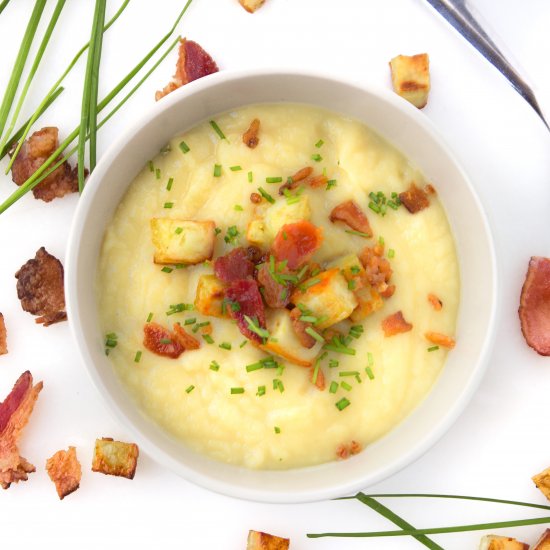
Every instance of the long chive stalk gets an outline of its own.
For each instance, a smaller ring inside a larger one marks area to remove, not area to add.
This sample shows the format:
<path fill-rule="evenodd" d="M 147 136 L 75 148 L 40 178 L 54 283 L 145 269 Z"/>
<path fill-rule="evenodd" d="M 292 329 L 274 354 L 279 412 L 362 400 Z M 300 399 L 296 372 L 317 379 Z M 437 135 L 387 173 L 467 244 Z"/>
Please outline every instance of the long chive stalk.
<path fill-rule="evenodd" d="M 3 134 L 4 128 L 16 93 L 29 51 L 47 0 L 36 0 L 35 4 L 19 49 L 3 99 L 0 109 L 0 138 Z"/>
<path fill-rule="evenodd" d="M 78 154 L 78 183 L 79 191 L 82 192 L 84 186 L 85 170 L 85 151 L 86 133 L 90 131 L 90 172 L 95 167 L 96 153 L 97 107 L 98 84 L 99 80 L 98 76 L 102 45 L 103 29 L 106 6 L 106 0 L 96 0 L 86 69 L 83 90 L 81 113 L 81 121 L 79 131 Z"/>
<path fill-rule="evenodd" d="M 67 75 L 72 69 L 89 46 L 87 42 L 77 53 L 62 74 L 50 89 L 29 120 L 23 132 L 20 137 L 19 143 L 6 169 L 5 173 L 8 174 L 11 169 L 13 163 L 19 152 L 23 142 L 26 138 L 31 128 L 34 123 L 45 109 L 46 103 L 51 102 L 50 99 L 55 93 L 58 88 Z M 104 27 L 103 32 L 105 33 L 116 21 L 123 12 L 129 3 L 130 0 L 124 0 L 117 12 L 115 14 Z"/>
<path fill-rule="evenodd" d="M 412 530 L 416 529 L 413 526 L 382 504 L 371 497 L 361 494 L 356 497 L 363 503 L 368 506 L 381 515 L 403 529 Z M 433 550 L 445 550 L 425 535 L 413 535 L 416 540 L 417 540 L 425 546 Z"/>
<path fill-rule="evenodd" d="M 7 154 L 12 146 L 22 137 L 25 130 L 28 124 L 30 119 L 29 119 L 9 138 L 4 146 L 0 151 L 0 160 Z M 64 87 L 58 87 L 54 93 L 50 95 L 37 113 L 36 119 L 38 119 L 64 90 Z"/>
<path fill-rule="evenodd" d="M 6 210 L 23 195 L 37 185 L 78 150 L 76 146 L 53 165 L 47 172 L 46 168 L 75 140 L 79 133 L 79 128 L 76 128 L 60 145 L 37 171 L 2 204 L 0 206 L 0 214 Z M 98 125 L 97 129 L 99 129 L 118 111 L 159 65 L 174 48 L 181 38 L 178 36 L 170 45 L 159 59 L 134 87 L 127 94 L 107 115 Z M 119 84 L 98 106 L 98 113 L 116 96 L 115 90 L 126 80 L 138 70 L 137 67 L 143 65 L 146 61 L 145 57 Z"/>
<path fill-rule="evenodd" d="M 9 128 L 6 131 L 3 139 L 0 139 L 0 150 L 4 148 L 14 128 L 30 86 L 42 59 L 62 10 L 65 4 L 66 0 L 58 0 L 43 38 L 21 93 L 18 100 L 16 107 L 12 116 Z"/>
<path fill-rule="evenodd" d="M 9 4 L 10 0 L 4 0 L 4 1 L 0 3 L 0 14 L 2 13 L 7 6 Z"/>

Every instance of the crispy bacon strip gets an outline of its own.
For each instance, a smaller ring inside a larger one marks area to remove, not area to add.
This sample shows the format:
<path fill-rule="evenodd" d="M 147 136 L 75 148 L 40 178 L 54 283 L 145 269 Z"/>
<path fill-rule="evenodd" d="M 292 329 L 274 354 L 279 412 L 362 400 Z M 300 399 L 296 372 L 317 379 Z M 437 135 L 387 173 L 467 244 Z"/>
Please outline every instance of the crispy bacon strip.
<path fill-rule="evenodd" d="M 8 352 L 7 345 L 7 333 L 4 320 L 2 313 L 0 313 L 0 355 L 9 353 Z"/>
<path fill-rule="evenodd" d="M 43 386 L 42 381 L 33 386 L 33 379 L 30 372 L 26 371 L 19 378 L 10 393 L 0 405 L 0 485 L 5 490 L 14 482 L 23 481 L 29 479 L 27 474 L 35 471 L 35 467 L 24 458 L 19 455 L 18 442 L 21 432 L 27 423 L 32 412 L 34 405 Z"/>
<path fill-rule="evenodd" d="M 430 293 L 427 297 L 429 302 L 432 306 L 434 310 L 439 311 L 442 309 L 443 305 L 442 301 L 434 294 Z"/>
<path fill-rule="evenodd" d="M 307 221 L 303 220 L 298 222 L 283 225 L 276 236 L 272 247 L 272 251 L 277 261 L 287 260 L 287 265 L 290 270 L 294 270 L 298 269 L 311 259 L 312 255 L 320 248 L 323 238 L 322 229 L 315 226 Z"/>
<path fill-rule="evenodd" d="M 185 351 L 191 350 L 195 350 L 200 348 L 200 342 L 194 337 L 185 331 L 185 329 L 177 322 L 174 326 L 174 334 L 177 340 L 183 347 Z M 208 327 L 212 327 L 209 324 Z"/>
<path fill-rule="evenodd" d="M 311 323 L 301 321 L 299 318 L 301 317 L 302 313 L 299 308 L 295 307 L 290 311 L 290 317 L 294 331 L 303 347 L 310 349 L 315 345 L 316 341 L 311 335 L 306 332 L 306 328 L 311 327 Z"/>
<path fill-rule="evenodd" d="M 239 247 L 234 249 L 226 255 L 218 257 L 215 261 L 214 266 L 214 271 L 219 280 L 229 283 L 236 280 L 251 278 L 254 273 L 254 263 L 250 259 L 250 255 L 248 250 L 242 247 Z"/>
<path fill-rule="evenodd" d="M 12 181 L 20 186 L 31 176 L 35 173 L 57 148 L 59 144 L 58 137 L 58 127 L 45 127 L 31 135 L 23 144 L 17 157 L 12 166 Z M 57 168 L 33 189 L 33 194 L 36 199 L 40 199 L 45 202 L 49 202 L 56 198 L 60 198 L 70 193 L 78 191 L 78 177 L 76 168 L 71 168 L 70 164 L 66 161 Z"/>
<path fill-rule="evenodd" d="M 401 311 L 399 311 L 389 316 L 382 321 L 382 328 L 384 332 L 385 337 L 389 337 L 400 333 L 404 333 L 413 329 L 413 325 L 409 323 L 405 320 Z"/>
<path fill-rule="evenodd" d="M 365 214 L 353 200 L 349 200 L 336 206 L 331 212 L 329 218 L 331 222 L 340 221 L 348 225 L 353 230 L 358 231 L 372 237 L 373 234 L 367 218 Z"/>
<path fill-rule="evenodd" d="M 259 143 L 259 139 L 258 135 L 260 126 L 260 120 L 256 118 L 251 122 L 249 127 L 242 137 L 243 143 L 248 147 L 252 149 L 256 148 Z"/>
<path fill-rule="evenodd" d="M 46 470 L 50 478 L 55 485 L 58 495 L 61 500 L 65 497 L 78 489 L 82 475 L 81 466 L 77 458 L 75 447 L 69 446 L 68 451 L 62 450 L 58 451 L 46 461 Z"/>
<path fill-rule="evenodd" d="M 23 310 L 35 315 L 40 315 L 36 322 L 48 326 L 66 319 L 64 289 L 63 283 L 64 277 L 64 271 L 61 262 L 42 247 L 37 252 L 34 259 L 27 261 L 16 273 L 18 298 L 20 299 Z"/>
<path fill-rule="evenodd" d="M 522 332 L 528 345 L 541 355 L 550 357 L 550 259 L 543 257 L 531 257 L 521 293 L 519 312 Z"/>
<path fill-rule="evenodd" d="M 456 343 L 452 337 L 439 333 L 430 331 L 425 333 L 426 339 L 432 343 L 450 349 L 454 348 Z"/>
<path fill-rule="evenodd" d="M 159 324 L 152 322 L 144 324 L 144 336 L 143 345 L 150 351 L 158 355 L 175 359 L 179 357 L 185 350 L 180 337 Z"/>
<path fill-rule="evenodd" d="M 257 327 L 265 329 L 266 325 L 265 310 L 261 295 L 259 291 L 258 285 L 255 280 L 247 279 L 232 282 L 226 292 L 226 299 L 233 303 L 238 304 L 238 308 L 229 307 L 230 314 L 237 322 L 239 329 L 244 336 L 259 343 L 262 343 L 262 337 L 252 330 L 250 328 L 245 316 L 255 321 Z"/>
<path fill-rule="evenodd" d="M 176 71 L 171 82 L 160 91 L 156 91 L 155 100 L 157 101 L 178 88 L 195 80 L 213 73 L 218 72 L 218 66 L 209 54 L 197 43 L 183 38 L 180 42 L 176 67 Z"/>
<path fill-rule="evenodd" d="M 422 189 L 419 188 L 412 182 L 408 190 L 399 194 L 400 200 L 410 213 L 414 214 L 428 207 L 430 204 L 427 193 Z"/>
<path fill-rule="evenodd" d="M 290 177 L 288 181 L 279 188 L 279 194 L 283 196 L 285 189 L 292 190 L 299 186 L 300 182 L 306 179 L 311 175 L 313 171 L 312 167 L 308 166 L 301 169 L 297 171 L 294 175 Z"/>

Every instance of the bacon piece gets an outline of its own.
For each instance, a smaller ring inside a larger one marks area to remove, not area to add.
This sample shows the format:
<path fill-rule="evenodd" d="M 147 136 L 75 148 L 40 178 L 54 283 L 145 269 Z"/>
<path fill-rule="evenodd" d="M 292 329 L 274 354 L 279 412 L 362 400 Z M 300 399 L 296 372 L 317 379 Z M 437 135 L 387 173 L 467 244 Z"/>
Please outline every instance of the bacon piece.
<path fill-rule="evenodd" d="M 9 353 L 8 352 L 7 345 L 7 333 L 4 320 L 2 313 L 0 313 L 0 355 Z"/>
<path fill-rule="evenodd" d="M 302 313 L 299 308 L 296 307 L 291 310 L 290 314 L 290 318 L 292 323 L 293 328 L 302 346 L 306 348 L 311 349 L 315 345 L 316 341 L 311 335 L 306 332 L 306 328 L 313 326 L 311 323 L 305 322 L 300 320 Z"/>
<path fill-rule="evenodd" d="M 388 285 L 386 289 L 381 291 L 380 292 L 380 296 L 381 296 L 386 299 L 390 298 L 395 292 L 396 287 L 392 284 L 393 285 Z"/>
<path fill-rule="evenodd" d="M 226 255 L 218 257 L 215 261 L 214 266 L 214 271 L 218 279 L 228 283 L 233 281 L 252 277 L 254 273 L 254 264 L 249 258 L 249 254 L 246 249 L 242 247 L 239 247 L 234 249 Z"/>
<path fill-rule="evenodd" d="M 35 315 L 41 315 L 36 321 L 47 326 L 67 319 L 65 311 L 65 302 L 63 282 L 64 278 L 64 271 L 61 262 L 42 247 L 37 251 L 34 259 L 28 261 L 14 274 L 17 280 L 17 291 L 23 310 Z"/>
<path fill-rule="evenodd" d="M 185 351 L 195 350 L 200 348 L 200 342 L 194 337 L 185 331 L 185 330 L 178 322 L 174 326 L 174 334 L 175 338 L 183 347 Z"/>
<path fill-rule="evenodd" d="M 209 54 L 197 43 L 183 38 L 180 43 L 176 65 L 176 71 L 171 82 L 160 91 L 155 92 L 155 100 L 157 101 L 178 88 L 195 80 L 213 73 L 218 72 L 218 66 Z"/>
<path fill-rule="evenodd" d="M 521 293 L 519 312 L 522 333 L 528 345 L 541 355 L 550 357 L 550 259 L 543 257 L 531 257 Z"/>
<path fill-rule="evenodd" d="M 422 189 L 419 188 L 412 182 L 408 190 L 399 194 L 399 198 L 400 200 L 410 213 L 414 214 L 428 207 L 430 204 L 427 193 Z"/>
<path fill-rule="evenodd" d="M 262 289 L 262 294 L 265 301 L 268 306 L 274 308 L 285 308 L 290 301 L 290 296 L 292 292 L 293 286 L 289 281 L 285 285 L 277 281 L 271 273 L 270 268 L 267 263 L 264 263 L 257 272 L 257 279 Z M 286 268 L 281 271 L 277 271 L 277 274 L 288 274 L 289 272 Z"/>
<path fill-rule="evenodd" d="M 251 320 L 255 320 L 257 325 L 265 330 L 266 325 L 265 312 L 264 306 L 257 282 L 251 279 L 233 281 L 226 291 L 226 299 L 233 303 L 238 303 L 238 311 L 234 307 L 229 308 L 231 316 L 237 321 L 237 325 L 242 334 L 260 344 L 263 338 L 251 330 L 245 316 L 249 317 Z"/>
<path fill-rule="evenodd" d="M 442 301 L 434 294 L 430 293 L 427 297 L 429 302 L 432 306 L 434 310 L 439 311 L 442 309 L 443 305 Z"/>
<path fill-rule="evenodd" d="M 451 349 L 455 347 L 455 340 L 451 337 L 440 333 L 429 331 L 425 333 L 426 339 L 432 343 L 446 348 Z"/>
<path fill-rule="evenodd" d="M 310 367 L 310 379 L 313 384 L 321 391 L 324 391 L 326 388 L 326 380 L 323 372 L 321 368 L 319 367 L 317 371 L 317 376 L 315 382 L 314 379 L 315 371 L 315 367 Z"/>
<path fill-rule="evenodd" d="M 390 297 L 393 293 L 388 285 L 393 273 L 390 263 L 387 259 L 382 257 L 383 251 L 376 247 L 365 247 L 360 254 L 359 258 L 365 270 L 365 276 L 369 285 L 376 289 L 380 294 L 384 293 Z"/>
<path fill-rule="evenodd" d="M 339 445 L 336 451 L 337 457 L 341 459 L 346 459 L 353 455 L 355 455 L 361 452 L 362 448 L 361 444 L 354 440 L 353 440 L 348 444 L 343 444 Z"/>
<path fill-rule="evenodd" d="M 42 381 L 33 386 L 33 379 L 30 372 L 26 371 L 19 377 L 10 393 L 0 405 L 0 485 L 5 490 L 14 482 L 23 481 L 29 479 L 27 474 L 35 471 L 35 467 L 24 458 L 20 456 L 17 446 L 21 431 L 27 423 L 32 412 L 34 405 L 43 386 Z"/>
<path fill-rule="evenodd" d="M 304 265 L 320 247 L 323 239 L 322 229 L 315 226 L 308 221 L 303 220 L 293 223 L 283 225 L 277 234 L 274 241 L 272 248 L 273 253 L 277 261 L 287 260 L 287 267 L 291 270 L 297 269 Z"/>
<path fill-rule="evenodd" d="M 262 198 L 260 194 L 253 192 L 250 196 L 250 201 L 255 204 L 259 204 L 262 200 Z"/>
<path fill-rule="evenodd" d="M 341 221 L 349 226 L 353 230 L 358 231 L 372 237 L 372 230 L 365 214 L 353 200 L 349 200 L 336 206 L 331 212 L 329 218 L 331 222 Z"/>
<path fill-rule="evenodd" d="M 413 329 L 413 325 L 409 323 L 405 320 L 401 311 L 399 311 L 389 316 L 382 321 L 382 328 L 384 332 L 385 337 L 389 337 L 397 334 L 407 332 Z"/>
<path fill-rule="evenodd" d="M 59 144 L 58 137 L 58 127 L 45 127 L 31 135 L 23 144 L 12 166 L 12 180 L 19 186 L 35 173 L 57 148 Z M 45 202 L 49 202 L 56 198 L 60 198 L 70 193 L 78 191 L 78 181 L 77 168 L 72 169 L 69 163 L 65 161 L 33 189 L 33 194 L 36 199 L 40 199 Z"/>
<path fill-rule="evenodd" d="M 178 336 L 164 327 L 154 322 L 149 322 L 144 325 L 144 336 L 143 345 L 150 351 L 158 355 L 175 359 L 179 357 L 185 350 L 185 349 Z"/>
<path fill-rule="evenodd" d="M 292 190 L 299 186 L 300 182 L 304 180 L 310 176 L 313 172 L 313 168 L 308 166 L 303 168 L 298 171 L 292 176 L 290 177 L 288 181 L 279 188 L 279 194 L 283 196 L 285 189 Z"/>
<path fill-rule="evenodd" d="M 58 451 L 46 461 L 46 470 L 50 478 L 55 485 L 58 495 L 61 500 L 65 497 L 78 489 L 82 475 L 81 466 L 77 458 L 75 447 L 69 446 L 68 451 L 62 450 Z"/>
<path fill-rule="evenodd" d="M 307 183 L 310 187 L 314 188 L 325 187 L 327 184 L 328 180 L 327 176 L 321 174 L 321 175 L 314 176 L 310 178 L 308 178 Z"/>
<path fill-rule="evenodd" d="M 259 143 L 259 139 L 258 135 L 260 126 L 260 120 L 256 118 L 252 120 L 252 121 L 249 127 L 242 137 L 243 143 L 248 147 L 252 149 L 256 148 Z"/>

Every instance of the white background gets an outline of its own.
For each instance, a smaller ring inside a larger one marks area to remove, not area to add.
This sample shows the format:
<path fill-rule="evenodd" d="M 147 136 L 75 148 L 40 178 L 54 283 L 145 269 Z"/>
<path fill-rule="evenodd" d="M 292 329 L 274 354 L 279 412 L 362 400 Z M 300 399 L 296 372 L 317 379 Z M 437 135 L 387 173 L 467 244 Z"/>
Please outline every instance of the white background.
<path fill-rule="evenodd" d="M 261 67 L 306 68 L 389 87 L 388 60 L 398 54 L 430 53 L 433 92 L 423 114 L 431 119 L 469 174 L 487 212 L 495 235 L 502 287 L 496 343 L 486 375 L 476 395 L 459 420 L 425 456 L 368 492 L 429 492 L 480 495 L 545 503 L 529 477 L 550 465 L 549 408 L 550 398 L 550 359 L 537 356 L 522 340 L 517 313 L 521 287 L 530 255 L 550 255 L 549 211 L 550 207 L 550 133 L 502 76 L 421 0 L 270 0 L 254 15 L 247 14 L 235 0 L 195 0 L 177 31 L 201 44 L 217 61 L 221 70 Z M 127 440 L 127 431 L 110 416 L 79 360 L 66 323 L 44 328 L 22 311 L 16 295 L 14 272 L 43 245 L 62 262 L 77 195 L 46 204 L 27 196 L 0 218 L 0 309 L 6 318 L 10 353 L 0 358 L 0 399 L 7 394 L 20 373 L 29 368 L 37 381 L 44 380 L 44 388 L 21 442 L 21 451 L 38 469 L 29 479 L 0 494 L 0 546 L 11 550 L 34 548 L 132 548 L 245 549 L 248 529 L 263 530 L 291 538 L 291 549 L 323 550 L 420 548 L 418 541 L 403 539 L 306 539 L 307 532 L 383 530 L 396 527 L 356 501 L 331 501 L 298 505 L 269 505 L 240 501 L 203 490 L 165 470 L 142 453 L 134 481 L 91 473 L 90 468 L 94 439 L 105 435 Z M 550 4 L 545 0 L 478 0 L 474 3 L 536 85 L 540 101 L 550 105 L 550 33 Z M 168 29 L 184 2 L 135 0 L 105 37 L 100 86 L 102 97 Z M 28 100 L 27 116 L 89 35 L 94 2 L 69 0 Z M 422 527 L 536 516 L 538 512 L 487 504 L 390 500 L 384 501 L 413 524 Z M 153 103 L 154 91 L 165 84 L 173 72 L 174 53 L 99 135 L 99 154 Z M 14 0 L 0 16 L 0 90 L 4 90 L 33 1 Z M 60 502 L 44 469 L 46 458 L 67 445 L 75 445 L 83 467 L 81 489 Z M 66 91 L 40 122 L 59 126 L 63 137 L 78 124 L 84 64 L 82 60 L 66 82 Z M 476 548 L 480 532 L 433 537 L 446 549 Z M 505 531 L 533 543 L 543 526 Z M 0 200 L 15 189 L 8 176 L 0 175 Z M 116 11 L 120 1 L 110 0 L 107 13 Z"/>

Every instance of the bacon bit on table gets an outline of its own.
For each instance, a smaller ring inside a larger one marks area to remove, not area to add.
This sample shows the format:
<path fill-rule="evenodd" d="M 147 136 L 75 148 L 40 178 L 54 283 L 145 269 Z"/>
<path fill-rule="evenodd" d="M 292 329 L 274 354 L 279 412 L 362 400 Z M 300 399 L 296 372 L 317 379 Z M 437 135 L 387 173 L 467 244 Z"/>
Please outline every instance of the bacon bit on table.
<path fill-rule="evenodd" d="M 323 240 L 322 229 L 315 226 L 308 221 L 304 220 L 282 226 L 276 236 L 272 247 L 272 251 L 277 261 L 287 260 L 287 265 L 290 270 L 294 270 L 299 268 L 305 264 L 320 247 Z"/>
<path fill-rule="evenodd" d="M 17 445 L 21 432 L 27 423 L 32 412 L 34 405 L 43 386 L 42 381 L 33 386 L 33 379 L 30 372 L 26 371 L 19 377 L 10 393 L 0 405 L 0 486 L 4 489 L 8 489 L 11 483 L 28 480 L 28 473 L 35 472 L 35 467 L 24 458 L 20 456 Z"/>
<path fill-rule="evenodd" d="M 550 259 L 543 257 L 531 257 L 521 293 L 519 312 L 522 333 L 528 345 L 541 355 L 550 357 Z"/>
<path fill-rule="evenodd" d="M 263 342 L 263 338 L 251 329 L 245 317 L 246 316 L 255 322 L 255 326 L 262 330 L 266 328 L 265 310 L 261 295 L 256 281 L 251 279 L 233 281 L 226 291 L 225 295 L 227 300 L 232 304 L 238 304 L 238 309 L 232 305 L 228 307 L 230 315 L 237 321 L 237 325 L 242 334 L 248 338 L 259 343 Z"/>
<path fill-rule="evenodd" d="M 195 80 L 213 73 L 218 72 L 218 66 L 209 54 L 197 43 L 183 38 L 180 42 L 176 67 L 176 72 L 173 77 L 171 82 L 160 91 L 156 91 L 155 100 L 157 101 L 178 88 Z"/>
<path fill-rule="evenodd" d="M 399 198 L 410 213 L 414 214 L 428 207 L 430 204 L 427 193 L 423 190 L 419 188 L 412 182 L 409 189 L 399 194 Z"/>
<path fill-rule="evenodd" d="M 77 458 L 75 447 L 69 446 L 68 451 L 62 450 L 58 451 L 50 458 L 46 461 L 46 470 L 50 478 L 55 485 L 58 495 L 61 500 L 65 497 L 78 489 L 82 475 L 81 466 Z"/>
<path fill-rule="evenodd" d="M 454 348 L 456 343 L 454 339 L 444 334 L 429 331 L 424 334 L 427 340 L 434 344 L 450 349 Z"/>
<path fill-rule="evenodd" d="M 11 168 L 13 182 L 20 186 L 25 182 L 35 173 L 57 148 L 59 144 L 58 137 L 58 127 L 45 127 L 31 135 L 23 144 Z M 74 192 L 78 191 L 78 181 L 77 168 L 72 169 L 69 163 L 65 161 L 33 189 L 34 198 L 48 202 Z"/>
<path fill-rule="evenodd" d="M 389 316 L 382 321 L 382 328 L 384 332 L 385 337 L 389 337 L 400 333 L 404 333 L 413 329 L 413 325 L 409 323 L 405 320 L 401 311 L 399 311 Z"/>
<path fill-rule="evenodd" d="M 174 333 L 155 322 L 149 322 L 144 325 L 144 337 L 143 344 L 146 349 L 158 355 L 175 359 L 179 357 L 185 350 L 185 349 L 179 337 Z"/>
<path fill-rule="evenodd" d="M 372 237 L 372 230 L 365 214 L 353 200 L 349 200 L 336 206 L 331 212 L 329 218 L 331 222 L 340 221 L 348 225 L 353 230 L 358 231 Z"/>
<path fill-rule="evenodd" d="M 259 284 L 262 289 L 262 295 L 267 305 L 272 308 L 285 308 L 290 300 L 290 296 L 292 292 L 293 286 L 290 282 L 286 282 L 286 284 L 282 284 L 273 278 L 277 275 L 272 275 L 268 264 L 264 263 L 257 271 L 257 279 Z M 280 271 L 276 273 L 288 274 L 289 270 L 285 269 Z"/>
<path fill-rule="evenodd" d="M 320 391 L 324 391 L 326 388 L 326 380 L 323 372 L 320 366 L 317 370 L 317 377 L 315 381 L 314 380 L 315 371 L 315 367 L 310 367 L 309 371 L 310 373 L 310 380 Z"/>
<path fill-rule="evenodd" d="M 299 308 L 295 307 L 290 311 L 290 317 L 294 331 L 299 340 L 301 345 L 306 348 L 311 349 L 315 345 L 316 341 L 311 335 L 306 332 L 307 327 L 312 327 L 311 323 L 302 321 L 299 319 L 303 313 Z"/>
<path fill-rule="evenodd" d="M 214 271 L 218 279 L 228 283 L 233 281 L 252 277 L 254 273 L 254 263 L 250 260 L 248 250 L 242 247 L 239 247 L 232 250 L 226 255 L 218 257 L 214 263 Z"/>
<path fill-rule="evenodd" d="M 4 318 L 2 313 L 0 313 L 0 355 L 9 353 L 8 352 L 7 343 L 7 333 L 5 325 Z"/>
<path fill-rule="evenodd" d="M 279 194 L 283 195 L 285 189 L 292 190 L 296 188 L 300 183 L 311 175 L 313 171 L 313 168 L 308 166 L 303 168 L 299 170 L 292 176 L 289 179 L 286 183 L 279 188 Z"/>
<path fill-rule="evenodd" d="M 249 127 L 242 137 L 243 143 L 248 147 L 252 149 L 256 148 L 259 143 L 259 139 L 258 135 L 260 126 L 260 120 L 256 118 L 251 122 Z"/>
<path fill-rule="evenodd" d="M 346 459 L 353 455 L 355 455 L 361 452 L 362 448 L 361 444 L 352 439 L 349 445 L 343 444 L 339 445 L 336 451 L 336 456 L 340 459 Z"/>
<path fill-rule="evenodd" d="M 36 319 L 36 323 L 42 323 L 47 326 L 67 319 L 65 308 L 64 285 L 63 287 L 64 273 L 63 266 L 59 260 L 47 252 L 43 246 L 37 252 L 34 259 L 28 261 L 14 274 L 17 280 L 17 291 L 23 310 L 35 315 L 41 315 Z"/>
<path fill-rule="evenodd" d="M 434 310 L 439 311 L 442 309 L 443 305 L 442 301 L 434 294 L 430 293 L 427 297 L 429 302 L 432 306 Z"/>
<path fill-rule="evenodd" d="M 200 348 L 200 342 L 194 337 L 185 331 L 185 330 L 179 323 L 175 323 L 173 328 L 174 328 L 175 339 L 182 345 L 185 351 L 195 350 Z M 209 326 L 211 333 L 211 325 L 207 325 Z"/>

